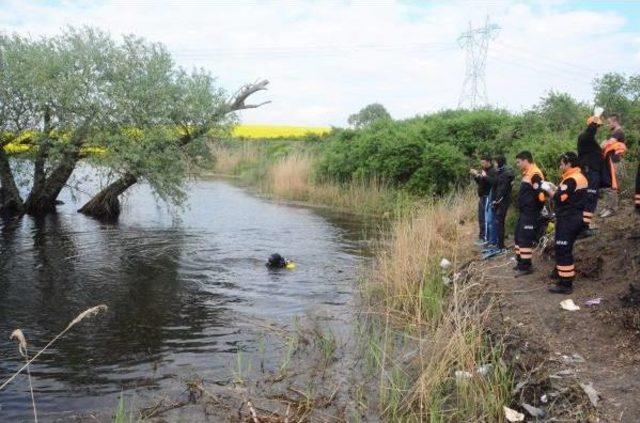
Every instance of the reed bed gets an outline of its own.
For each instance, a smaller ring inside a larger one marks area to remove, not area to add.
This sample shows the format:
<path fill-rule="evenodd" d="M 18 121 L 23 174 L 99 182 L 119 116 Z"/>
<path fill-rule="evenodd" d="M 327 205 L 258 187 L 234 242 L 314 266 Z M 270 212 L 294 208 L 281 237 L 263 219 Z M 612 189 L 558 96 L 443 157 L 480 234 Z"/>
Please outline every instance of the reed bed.
<path fill-rule="evenodd" d="M 328 206 L 334 209 L 353 213 L 391 217 L 405 212 L 414 202 L 408 194 L 392 188 L 382 181 L 376 178 L 365 180 L 355 179 L 347 183 L 321 182 L 315 180 L 313 170 L 315 161 L 311 155 L 303 153 L 293 153 L 279 160 L 269 167 L 267 177 L 262 187 L 264 191 L 278 198 L 299 201 Z"/>
<path fill-rule="evenodd" d="M 257 164 L 260 156 L 257 148 L 245 144 L 235 149 L 226 148 L 222 146 L 213 146 L 211 149 L 212 154 L 215 159 L 215 165 L 214 169 L 218 173 L 226 175 L 236 175 L 246 167 Z"/>
<path fill-rule="evenodd" d="M 392 421 L 499 421 L 503 420 L 502 405 L 509 405 L 512 380 L 509 369 L 503 362 L 500 342 L 487 336 L 486 326 L 492 303 L 478 294 L 479 288 L 473 281 L 473 266 L 469 266 L 471 255 L 470 247 L 475 229 L 472 205 L 474 200 L 472 192 L 464 192 L 434 201 L 411 215 L 396 221 L 389 236 L 377 254 L 373 271 L 363 284 L 363 292 L 371 307 L 370 318 L 362 335 L 370 369 L 378 378 L 378 401 L 381 413 Z M 443 269 L 439 263 L 444 258 L 451 262 L 451 267 Z"/>

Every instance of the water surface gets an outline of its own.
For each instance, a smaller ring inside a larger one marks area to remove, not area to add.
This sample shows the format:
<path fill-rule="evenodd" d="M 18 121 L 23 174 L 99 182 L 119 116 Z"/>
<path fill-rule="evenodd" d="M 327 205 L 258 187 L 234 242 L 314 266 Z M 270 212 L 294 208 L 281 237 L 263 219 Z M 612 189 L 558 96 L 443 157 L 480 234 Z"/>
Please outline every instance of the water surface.
<path fill-rule="evenodd" d="M 191 184 L 186 211 L 174 213 L 157 204 L 151 194 L 142 186 L 128 197 L 119 224 L 102 224 L 75 212 L 79 205 L 67 190 L 61 198 L 66 202 L 57 213 L 38 220 L 30 217 L 3 223 L 0 229 L 0 379 L 5 380 L 21 363 L 16 346 L 7 339 L 13 329 L 22 328 L 35 351 L 63 329 L 78 312 L 97 304 L 106 303 L 110 310 L 100 317 L 82 322 L 31 367 L 38 407 L 43 421 L 64 420 L 75 415 L 108 415 L 115 407 L 122 391 L 142 404 L 159 394 L 172 394 L 184 389 L 184 380 L 197 375 L 208 381 L 227 381 L 239 349 L 249 354 L 277 355 L 278 345 L 259 346 L 260 323 L 289 325 L 295 316 L 321 316 L 347 328 L 352 318 L 354 282 L 366 253 L 362 223 L 328 212 L 278 204 L 252 196 L 242 189 L 220 180 L 204 180 Z M 27 377 L 20 376 L 0 394 L 0 421 L 31 419 Z M 295 271 L 267 271 L 264 261 L 272 252 L 279 252 L 298 263 Z"/>

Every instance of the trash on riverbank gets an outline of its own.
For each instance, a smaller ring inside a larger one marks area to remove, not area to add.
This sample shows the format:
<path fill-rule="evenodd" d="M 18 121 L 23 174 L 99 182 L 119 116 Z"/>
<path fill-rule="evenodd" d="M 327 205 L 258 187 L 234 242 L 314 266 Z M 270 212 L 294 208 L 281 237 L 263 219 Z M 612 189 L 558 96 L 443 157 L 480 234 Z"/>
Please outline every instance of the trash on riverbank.
<path fill-rule="evenodd" d="M 526 403 L 523 403 L 522 406 L 532 417 L 538 418 L 542 418 L 546 415 L 545 411 L 539 408 L 530 405 Z"/>
<path fill-rule="evenodd" d="M 452 263 L 447 259 L 446 258 L 442 258 L 441 263 L 440 261 L 440 266 L 443 270 L 447 270 L 451 267 Z"/>
<path fill-rule="evenodd" d="M 510 422 L 520 422 L 524 421 L 525 416 L 524 414 L 512 409 L 505 406 L 503 406 L 503 409 L 505 414 L 505 418 Z"/>
<path fill-rule="evenodd" d="M 563 300 L 560 304 L 561 308 L 568 311 L 575 311 L 580 310 L 580 307 L 576 305 L 572 299 L 566 299 L 568 300 Z"/>
<path fill-rule="evenodd" d="M 600 297 L 592 299 L 589 300 L 586 300 L 584 304 L 587 306 L 591 306 L 600 305 L 602 301 L 602 298 Z"/>
<path fill-rule="evenodd" d="M 591 403 L 594 407 L 598 407 L 599 395 L 597 391 L 596 391 L 591 382 L 587 383 L 589 384 L 581 383 L 580 382 L 580 386 L 587 395 Z"/>

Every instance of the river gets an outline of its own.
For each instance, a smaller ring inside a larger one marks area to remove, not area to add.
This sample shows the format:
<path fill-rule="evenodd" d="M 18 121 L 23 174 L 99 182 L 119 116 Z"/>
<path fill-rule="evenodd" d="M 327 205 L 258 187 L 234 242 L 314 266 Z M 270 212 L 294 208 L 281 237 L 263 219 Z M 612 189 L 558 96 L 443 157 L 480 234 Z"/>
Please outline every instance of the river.
<path fill-rule="evenodd" d="M 64 191 L 58 213 L 41 219 L 27 217 L 2 224 L 0 236 L 0 379 L 4 380 L 23 363 L 9 335 L 16 327 L 24 330 L 31 355 L 50 340 L 84 309 L 104 302 L 109 308 L 107 313 L 80 323 L 30 367 L 41 422 L 112 415 L 122 394 L 130 404 L 144 405 L 159 395 L 176 394 L 184 390 L 184 380 L 196 376 L 215 383 L 228 383 L 239 352 L 276 361 L 283 345 L 265 342 L 260 327 L 267 325 L 290 326 L 295 317 L 321 318 L 348 333 L 354 311 L 353 298 L 358 269 L 370 258 L 363 222 L 324 210 L 284 205 L 259 198 L 228 182 L 214 179 L 192 182 L 184 211 L 174 212 L 158 204 L 146 187 L 138 187 L 126 200 L 119 224 L 103 224 L 75 212 L 84 197 L 75 198 L 70 190 Z M 32 414 L 27 375 L 21 375 L 0 393 L 0 421 L 31 420 Z M 296 270 L 268 271 L 263 264 L 272 252 L 278 252 L 297 262 Z"/>

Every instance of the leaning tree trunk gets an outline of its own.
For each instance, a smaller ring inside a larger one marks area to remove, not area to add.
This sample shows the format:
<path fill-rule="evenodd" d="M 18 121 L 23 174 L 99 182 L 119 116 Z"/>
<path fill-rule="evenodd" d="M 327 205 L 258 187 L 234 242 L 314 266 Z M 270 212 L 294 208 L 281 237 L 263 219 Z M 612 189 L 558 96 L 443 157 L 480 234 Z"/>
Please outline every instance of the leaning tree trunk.
<path fill-rule="evenodd" d="M 81 208 L 77 211 L 83 214 L 103 220 L 116 220 L 120 213 L 120 205 L 119 196 L 138 181 L 137 177 L 131 173 L 127 173 L 103 189 Z"/>
<path fill-rule="evenodd" d="M 118 197 L 137 182 L 138 178 L 130 172 L 126 174 L 102 190 L 77 211 L 92 217 L 105 220 L 116 220 L 120 212 L 120 203 Z M 219 111 L 220 115 L 224 115 L 242 110 L 257 108 L 271 102 L 267 101 L 257 104 L 246 104 L 246 101 L 249 97 L 257 92 L 267 90 L 268 80 L 263 80 L 251 84 L 247 84 L 240 88 L 235 94 Z M 192 141 L 207 132 L 208 127 L 200 127 L 195 132 L 185 134 L 179 141 L 183 147 L 187 145 Z"/>

